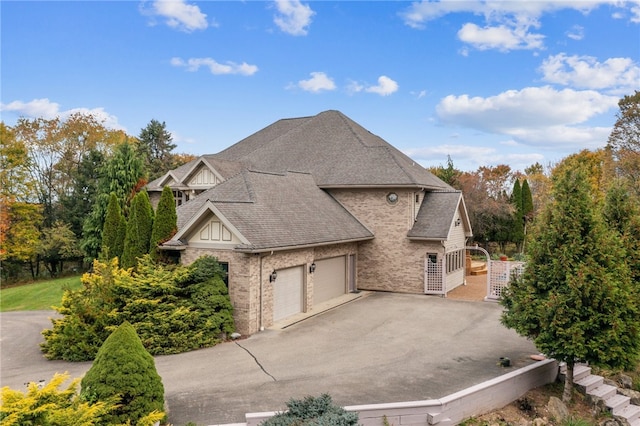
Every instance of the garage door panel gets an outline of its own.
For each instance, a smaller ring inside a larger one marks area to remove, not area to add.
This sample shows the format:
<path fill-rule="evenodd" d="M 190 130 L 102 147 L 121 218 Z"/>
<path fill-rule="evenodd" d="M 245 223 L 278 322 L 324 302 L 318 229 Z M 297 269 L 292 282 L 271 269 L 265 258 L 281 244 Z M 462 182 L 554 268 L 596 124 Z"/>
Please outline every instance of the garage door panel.
<path fill-rule="evenodd" d="M 316 261 L 316 269 L 314 275 L 313 287 L 314 295 L 314 305 L 340 296 L 346 294 L 346 256 L 341 256 L 333 258 L 320 260 Z"/>
<path fill-rule="evenodd" d="M 295 267 L 277 271 L 277 280 L 273 283 L 274 295 L 274 321 L 278 321 L 303 311 L 303 267 Z"/>

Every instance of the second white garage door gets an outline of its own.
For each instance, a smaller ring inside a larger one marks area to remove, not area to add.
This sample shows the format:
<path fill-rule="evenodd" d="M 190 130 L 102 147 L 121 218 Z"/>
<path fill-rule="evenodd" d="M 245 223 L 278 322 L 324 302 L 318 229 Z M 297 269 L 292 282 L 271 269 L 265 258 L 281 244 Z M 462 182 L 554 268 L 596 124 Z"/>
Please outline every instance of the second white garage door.
<path fill-rule="evenodd" d="M 303 285 L 304 279 L 303 274 L 304 270 L 302 266 L 278 270 L 277 273 L 277 280 L 273 283 L 274 297 L 274 309 L 273 318 L 274 322 L 281 320 L 295 314 L 302 312 L 303 308 Z"/>
<path fill-rule="evenodd" d="M 316 262 L 316 269 L 314 273 L 313 282 L 314 305 L 318 304 L 342 295 L 346 294 L 346 256 L 318 260 Z"/>

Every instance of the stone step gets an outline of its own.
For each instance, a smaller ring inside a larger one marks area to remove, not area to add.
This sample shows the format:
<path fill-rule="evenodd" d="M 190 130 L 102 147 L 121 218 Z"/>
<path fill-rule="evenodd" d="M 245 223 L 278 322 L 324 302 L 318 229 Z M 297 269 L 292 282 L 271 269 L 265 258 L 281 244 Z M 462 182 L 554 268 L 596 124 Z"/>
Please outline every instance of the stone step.
<path fill-rule="evenodd" d="M 605 400 L 609 398 L 614 397 L 617 393 L 617 387 L 605 384 L 601 385 L 591 390 L 588 394 L 600 399 Z"/>
<path fill-rule="evenodd" d="M 584 364 L 576 364 L 574 367 L 574 382 L 578 381 L 591 374 L 591 369 L 588 365 Z"/>
<path fill-rule="evenodd" d="M 634 422 L 640 420 L 640 406 L 633 405 L 629 404 L 622 408 L 613 411 L 612 414 L 615 416 L 624 418 L 629 423 Z"/>
<path fill-rule="evenodd" d="M 605 404 L 614 414 L 618 410 L 622 409 L 627 406 L 628 406 L 630 402 L 630 398 L 620 394 L 617 394 L 605 400 Z"/>
<path fill-rule="evenodd" d="M 594 375 L 589 374 L 589 375 L 576 381 L 574 378 L 574 384 L 578 386 L 584 393 L 588 393 L 595 388 L 600 386 L 604 383 L 604 379 L 602 376 Z M 574 376 L 575 378 L 575 373 Z"/>

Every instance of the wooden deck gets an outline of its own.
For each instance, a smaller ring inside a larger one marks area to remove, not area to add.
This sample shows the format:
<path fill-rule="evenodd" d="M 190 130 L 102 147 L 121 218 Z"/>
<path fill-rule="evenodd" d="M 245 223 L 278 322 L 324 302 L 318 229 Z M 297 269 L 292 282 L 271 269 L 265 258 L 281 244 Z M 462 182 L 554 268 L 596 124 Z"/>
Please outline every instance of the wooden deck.
<path fill-rule="evenodd" d="M 487 294 L 487 274 L 482 275 L 466 275 L 466 285 L 459 286 L 447 294 L 447 298 L 456 300 L 479 301 L 484 301 L 484 299 Z"/>

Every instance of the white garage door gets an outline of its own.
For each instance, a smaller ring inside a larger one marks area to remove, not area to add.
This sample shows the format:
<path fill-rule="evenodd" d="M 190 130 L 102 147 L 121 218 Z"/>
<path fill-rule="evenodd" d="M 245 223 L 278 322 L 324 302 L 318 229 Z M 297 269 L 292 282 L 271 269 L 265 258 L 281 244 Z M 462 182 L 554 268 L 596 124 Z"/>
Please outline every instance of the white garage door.
<path fill-rule="evenodd" d="M 316 261 L 316 269 L 314 273 L 313 282 L 314 305 L 318 304 L 342 295 L 346 294 L 346 256 L 320 260 Z"/>
<path fill-rule="evenodd" d="M 277 321 L 298 313 L 302 312 L 303 308 L 303 266 L 284 269 L 277 271 L 277 280 L 273 283 L 274 295 L 274 315 L 273 320 Z"/>

